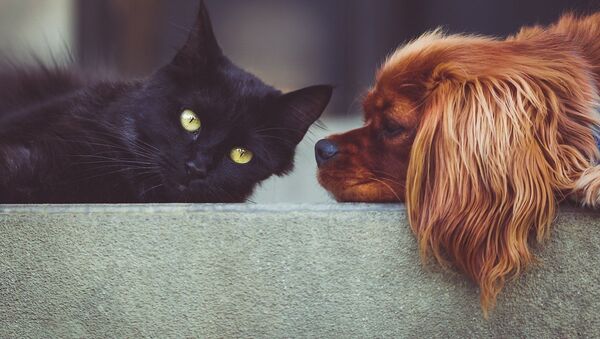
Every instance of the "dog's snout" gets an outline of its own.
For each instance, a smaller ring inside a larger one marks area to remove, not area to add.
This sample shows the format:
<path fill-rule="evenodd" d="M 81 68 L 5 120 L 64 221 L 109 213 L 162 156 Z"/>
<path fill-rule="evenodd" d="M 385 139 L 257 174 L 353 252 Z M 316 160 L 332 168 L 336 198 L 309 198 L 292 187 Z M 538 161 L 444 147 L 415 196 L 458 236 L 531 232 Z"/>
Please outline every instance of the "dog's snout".
<path fill-rule="evenodd" d="M 339 150 L 337 145 L 333 142 L 326 139 L 318 141 L 315 147 L 315 151 L 316 159 L 318 166 L 321 166 L 338 154 Z"/>

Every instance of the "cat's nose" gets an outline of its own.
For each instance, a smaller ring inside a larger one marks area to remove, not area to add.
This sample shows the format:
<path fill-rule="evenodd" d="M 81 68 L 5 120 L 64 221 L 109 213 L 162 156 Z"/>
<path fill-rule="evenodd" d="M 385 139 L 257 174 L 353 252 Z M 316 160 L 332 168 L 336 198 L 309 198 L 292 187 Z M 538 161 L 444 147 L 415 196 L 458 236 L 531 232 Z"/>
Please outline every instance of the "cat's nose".
<path fill-rule="evenodd" d="M 338 154 L 339 150 L 337 145 L 333 142 L 327 139 L 323 139 L 318 142 L 315 146 L 315 150 L 316 160 L 319 167 L 321 166 L 330 160 L 336 155 Z"/>
<path fill-rule="evenodd" d="M 185 163 L 185 167 L 187 175 L 191 177 L 191 179 L 204 179 L 206 178 L 208 174 L 208 170 L 207 166 L 201 165 L 193 161 L 189 161 Z"/>

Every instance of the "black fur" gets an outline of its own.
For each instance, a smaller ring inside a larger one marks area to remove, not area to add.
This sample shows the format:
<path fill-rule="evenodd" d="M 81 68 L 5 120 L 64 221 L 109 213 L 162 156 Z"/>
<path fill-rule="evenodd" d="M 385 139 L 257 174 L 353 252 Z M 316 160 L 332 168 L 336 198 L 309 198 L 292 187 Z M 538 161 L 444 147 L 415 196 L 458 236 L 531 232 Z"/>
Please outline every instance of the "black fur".
<path fill-rule="evenodd" d="M 215 39 L 205 7 L 202 2 L 199 17 L 188 41 L 171 62 L 146 79 L 127 82 L 96 82 L 83 79 L 76 71 L 43 68 L 3 70 L 0 74 L 0 203 L 137 203 L 180 202 L 244 202 L 257 184 L 274 174 L 282 175 L 291 170 L 296 146 L 301 141 L 311 124 L 317 120 L 329 101 L 332 90 L 330 86 L 315 86 L 285 95 L 232 64 L 222 53 Z M 199 134 L 187 133 L 180 125 L 180 113 L 186 109 L 192 109 L 200 116 L 203 126 Z M 228 158 L 230 150 L 238 145 L 254 151 L 255 157 L 248 165 L 236 164 Z M 209 173 L 205 179 L 195 180 L 186 173 L 184 164 L 190 161 L 207 168 Z"/>

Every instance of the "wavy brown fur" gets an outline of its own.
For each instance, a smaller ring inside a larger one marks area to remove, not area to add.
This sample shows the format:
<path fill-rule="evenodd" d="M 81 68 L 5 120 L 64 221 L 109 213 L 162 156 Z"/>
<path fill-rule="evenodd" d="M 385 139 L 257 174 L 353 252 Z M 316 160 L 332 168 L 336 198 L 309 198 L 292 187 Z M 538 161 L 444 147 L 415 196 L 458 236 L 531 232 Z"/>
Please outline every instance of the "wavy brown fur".
<path fill-rule="evenodd" d="M 377 83 L 365 100 L 366 126 L 349 134 L 330 137 L 341 149 L 336 162 L 345 164 L 343 170 L 354 175 L 376 166 L 379 172 L 395 174 L 396 182 L 371 187 L 369 194 L 364 195 L 364 186 L 343 187 L 327 173 L 338 173 L 342 168 L 333 163 L 320 169 L 320 182 L 342 201 L 379 201 L 368 197 L 385 195 L 390 190 L 405 198 L 412 227 L 418 238 L 423 258 L 433 257 L 440 263 L 453 266 L 466 274 L 480 286 L 482 306 L 485 313 L 494 306 L 498 294 L 507 280 L 518 275 L 535 260 L 529 245 L 547 238 L 558 204 L 570 195 L 588 206 L 600 207 L 600 167 L 594 167 L 600 157 L 593 133 L 599 122 L 596 117 L 600 79 L 600 13 L 584 18 L 566 15 L 556 24 L 547 28 L 535 27 L 524 29 L 516 36 L 503 40 L 477 36 L 445 35 L 437 31 L 426 35 L 400 49 L 389 58 L 377 76 Z M 385 155 L 359 154 L 343 155 L 348 142 L 370 150 L 402 149 L 409 155 L 402 166 Z M 379 135 L 385 120 L 392 120 L 403 129 L 392 138 Z M 376 180 L 389 180 L 373 171 Z"/>

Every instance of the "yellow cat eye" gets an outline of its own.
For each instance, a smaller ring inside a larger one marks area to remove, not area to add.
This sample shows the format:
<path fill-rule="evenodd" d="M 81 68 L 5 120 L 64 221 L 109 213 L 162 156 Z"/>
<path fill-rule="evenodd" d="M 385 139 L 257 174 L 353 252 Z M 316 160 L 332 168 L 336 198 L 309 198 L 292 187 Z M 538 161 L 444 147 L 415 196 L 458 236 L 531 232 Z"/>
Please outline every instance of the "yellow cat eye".
<path fill-rule="evenodd" d="M 244 148 L 239 147 L 231 150 L 230 157 L 232 161 L 238 164 L 247 164 L 253 159 L 254 155 L 252 152 Z"/>
<path fill-rule="evenodd" d="M 189 110 L 184 110 L 186 111 L 183 111 L 180 117 L 181 124 L 182 126 L 186 131 L 194 133 L 199 131 L 200 130 L 202 126 L 201 121 L 199 118 L 193 111 Z"/>

